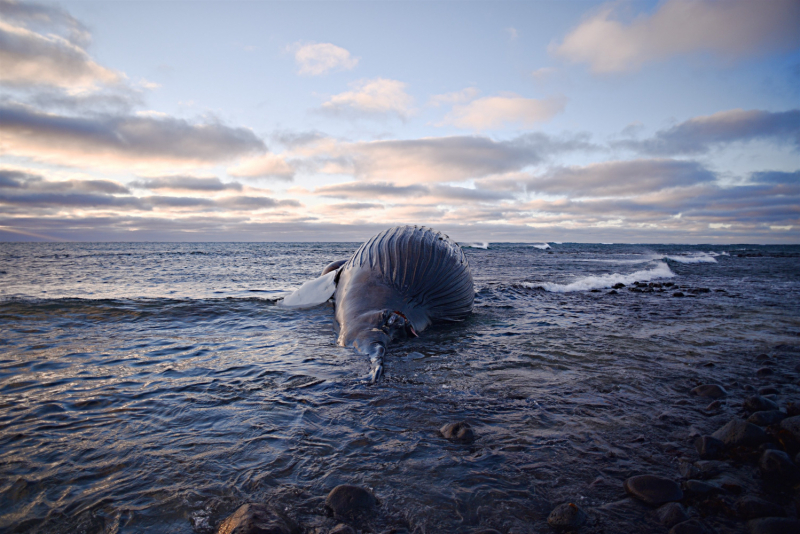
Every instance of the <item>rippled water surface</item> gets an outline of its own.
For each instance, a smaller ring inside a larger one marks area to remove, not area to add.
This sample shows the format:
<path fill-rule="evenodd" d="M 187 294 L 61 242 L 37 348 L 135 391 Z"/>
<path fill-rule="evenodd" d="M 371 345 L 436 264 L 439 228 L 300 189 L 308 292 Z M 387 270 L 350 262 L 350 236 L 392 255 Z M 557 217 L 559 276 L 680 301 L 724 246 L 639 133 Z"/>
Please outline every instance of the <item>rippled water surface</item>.
<path fill-rule="evenodd" d="M 665 532 L 650 513 L 626 500 L 622 480 L 646 472 L 676 478 L 679 458 L 697 459 L 688 436 L 713 431 L 738 411 L 733 401 L 713 413 L 687 391 L 701 383 L 723 383 L 734 398 L 763 385 L 776 385 L 782 398 L 797 398 L 800 321 L 800 246 L 697 246 L 541 244 L 479 244 L 466 250 L 476 283 L 476 312 L 465 323 L 435 328 L 389 351 L 382 383 L 366 386 L 367 359 L 335 344 L 332 303 L 308 310 L 283 309 L 275 301 L 314 276 L 330 261 L 350 256 L 359 244 L 0 244 L 0 532 L 133 532 L 208 533 L 243 502 L 266 501 L 285 510 L 309 532 L 324 532 L 336 523 L 324 513 L 324 497 L 336 484 L 354 483 L 371 487 L 381 501 L 378 511 L 358 527 L 366 531 L 469 532 L 491 527 L 505 533 L 543 532 L 549 511 L 562 502 L 576 502 L 591 516 L 585 532 Z M 478 434 L 473 444 L 451 443 L 437 433 L 442 424 L 465 420 Z M 767 354 L 777 373 L 766 381 L 755 376 L 758 354 Z M 716 528 L 738 532 L 739 525 L 709 516 Z M 663 286 L 631 292 L 635 281 Z"/>

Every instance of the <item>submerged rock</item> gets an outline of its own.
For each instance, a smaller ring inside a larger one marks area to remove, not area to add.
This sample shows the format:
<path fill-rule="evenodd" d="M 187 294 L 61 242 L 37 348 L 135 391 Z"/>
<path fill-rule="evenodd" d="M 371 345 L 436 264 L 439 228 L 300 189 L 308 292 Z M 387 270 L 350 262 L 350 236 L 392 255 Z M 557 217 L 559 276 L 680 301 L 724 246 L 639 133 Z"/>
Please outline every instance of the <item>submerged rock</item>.
<path fill-rule="evenodd" d="M 250 503 L 241 506 L 219 526 L 217 534 L 295 534 L 298 530 L 298 526 L 289 519 L 264 504 Z"/>
<path fill-rule="evenodd" d="M 466 442 L 468 443 L 474 441 L 475 435 L 469 423 L 461 421 L 463 422 L 449 423 L 440 428 L 440 433 L 447 439 L 453 441 Z"/>
<path fill-rule="evenodd" d="M 683 498 L 683 492 L 678 484 L 672 480 L 652 475 L 639 475 L 627 479 L 624 483 L 624 489 L 632 496 L 649 504 L 657 505 L 680 500 Z"/>
<path fill-rule="evenodd" d="M 566 503 L 556 507 L 549 515 L 547 521 L 550 526 L 557 529 L 574 529 L 580 527 L 587 519 L 586 515 L 578 506 L 573 503 Z"/>
<path fill-rule="evenodd" d="M 746 520 L 754 519 L 764 517 L 774 517 L 786 515 L 784 510 L 777 504 L 752 496 L 745 496 L 734 502 L 734 509 L 739 517 Z"/>
<path fill-rule="evenodd" d="M 756 376 L 761 377 L 771 376 L 774 374 L 774 370 L 768 367 L 762 367 L 756 371 Z"/>
<path fill-rule="evenodd" d="M 701 459 L 708 460 L 712 460 L 718 457 L 724 449 L 725 445 L 722 441 L 711 436 L 701 436 L 695 440 L 694 445 Z"/>
<path fill-rule="evenodd" d="M 676 502 L 671 502 L 658 508 L 657 513 L 660 523 L 667 528 L 670 528 L 689 519 L 689 517 L 682 505 Z"/>
<path fill-rule="evenodd" d="M 778 410 L 770 410 L 768 411 L 758 411 L 753 413 L 747 420 L 749 422 L 759 426 L 768 426 L 776 424 L 786 418 L 786 414 Z"/>
<path fill-rule="evenodd" d="M 367 513 L 373 510 L 377 503 L 377 499 L 371 491 L 367 489 L 352 485 L 339 485 L 332 490 L 326 498 L 325 505 L 334 515 L 352 519 L 359 515 Z"/>
<path fill-rule="evenodd" d="M 722 386 L 715 384 L 707 384 L 698 386 L 691 390 L 691 393 L 701 397 L 714 398 L 714 399 L 726 396 L 727 392 Z"/>
<path fill-rule="evenodd" d="M 780 517 L 768 517 L 751 520 L 747 523 L 750 534 L 795 534 L 800 531 L 800 521 L 795 519 Z"/>
<path fill-rule="evenodd" d="M 725 445 L 730 447 L 743 446 L 756 446 L 767 440 L 767 436 L 763 429 L 753 424 L 738 418 L 735 418 L 712 434 L 712 437 L 722 441 Z"/>

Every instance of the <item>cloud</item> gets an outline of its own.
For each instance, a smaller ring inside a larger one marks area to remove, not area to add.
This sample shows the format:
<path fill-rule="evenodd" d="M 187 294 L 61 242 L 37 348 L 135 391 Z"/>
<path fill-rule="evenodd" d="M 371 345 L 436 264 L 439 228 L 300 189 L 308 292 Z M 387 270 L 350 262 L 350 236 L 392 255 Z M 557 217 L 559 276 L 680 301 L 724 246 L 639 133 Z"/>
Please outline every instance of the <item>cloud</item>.
<path fill-rule="evenodd" d="M 7 21 L 12 21 L 26 28 L 41 28 L 51 33 L 55 32 L 63 36 L 72 43 L 86 45 L 89 40 L 89 33 L 85 26 L 64 10 L 56 6 L 47 5 L 30 2 L 23 3 L 15 0 L 0 0 L 0 14 Z"/>
<path fill-rule="evenodd" d="M 449 105 L 466 102 L 475 99 L 480 92 L 477 88 L 469 87 L 459 91 L 435 95 L 429 98 L 429 105 L 436 107 L 439 107 L 443 105 Z"/>
<path fill-rule="evenodd" d="M 729 143 L 768 139 L 793 145 L 795 149 L 800 148 L 800 110 L 792 110 L 781 112 L 736 109 L 716 113 L 712 115 L 693 118 L 668 129 L 657 132 L 653 138 L 640 141 L 620 141 L 616 145 L 649 154 L 662 155 L 699 154 L 708 152 L 711 148 Z"/>
<path fill-rule="evenodd" d="M 32 190 L 43 192 L 72 192 L 118 194 L 130 194 L 129 189 L 121 184 L 108 180 L 69 180 L 47 181 L 40 175 L 15 169 L 0 169 L 0 188 L 10 188 Z"/>
<path fill-rule="evenodd" d="M 131 187 L 153 190 L 191 191 L 214 192 L 230 190 L 241 191 L 243 186 L 237 182 L 232 182 L 224 183 L 217 177 L 172 176 L 171 176 L 157 177 L 137 181 L 130 183 Z"/>
<path fill-rule="evenodd" d="M 182 165 L 202 165 L 226 161 L 253 153 L 266 151 L 266 146 L 251 130 L 244 128 L 232 128 L 216 122 L 193 124 L 179 118 L 120 115 L 99 115 L 88 117 L 76 117 L 42 112 L 19 105 L 0 105 L 0 148 L 2 152 L 49 162 L 73 166 L 130 168 L 135 167 L 147 167 L 159 164 Z"/>
<path fill-rule="evenodd" d="M 566 97 L 554 97 L 543 99 L 534 99 L 526 98 L 513 94 L 501 96 L 484 97 L 463 105 L 455 105 L 452 111 L 443 119 L 443 124 L 450 124 L 461 128 L 477 130 L 493 129 L 509 124 L 517 124 L 525 127 L 529 127 L 535 124 L 548 121 L 563 110 L 566 104 Z"/>
<path fill-rule="evenodd" d="M 561 44 L 552 44 L 549 50 L 557 56 L 572 62 L 588 64 L 594 73 L 608 73 L 635 70 L 647 62 L 661 60 L 677 55 L 698 52 L 710 52 L 726 58 L 742 58 L 774 51 L 792 50 L 800 44 L 800 4 L 795 0 L 764 0 L 755 2 L 751 0 L 667 0 L 651 15 L 642 15 L 627 23 L 619 20 L 620 2 L 606 4 L 567 35 Z"/>
<path fill-rule="evenodd" d="M 326 206 L 327 209 L 335 211 L 355 211 L 359 210 L 380 209 L 385 209 L 384 205 L 377 203 L 337 203 Z"/>
<path fill-rule="evenodd" d="M 413 199 L 415 206 L 421 203 L 436 204 L 449 204 L 449 205 L 478 202 L 491 202 L 514 198 L 510 193 L 456 186 L 444 185 L 424 185 L 398 186 L 392 183 L 384 182 L 377 183 L 357 182 L 347 182 L 318 187 L 314 190 L 314 194 L 327 197 L 351 199 L 383 199 L 392 202 L 403 201 L 408 202 Z"/>
<path fill-rule="evenodd" d="M 310 43 L 306 44 L 296 43 L 288 48 L 294 52 L 295 58 L 298 65 L 298 74 L 313 76 L 317 76 L 322 75 L 334 70 L 352 70 L 358 63 L 359 59 L 351 56 L 350 52 L 345 49 L 329 43 Z"/>
<path fill-rule="evenodd" d="M 353 90 L 334 95 L 320 107 L 318 111 L 335 116 L 341 116 L 375 118 L 391 116 L 396 116 L 404 120 L 410 115 L 414 101 L 412 97 L 405 92 L 406 84 L 399 81 L 381 78 L 369 80 L 361 80 L 350 84 Z"/>
<path fill-rule="evenodd" d="M 651 160 L 617 161 L 592 164 L 587 166 L 557 167 L 543 176 L 533 178 L 524 182 L 527 190 L 541 193 L 564 194 L 574 197 L 589 197 L 628 196 L 659 191 L 666 188 L 681 187 L 715 180 L 715 175 L 696 162 L 657 159 Z"/>
<path fill-rule="evenodd" d="M 242 161 L 239 165 L 227 170 L 228 174 L 238 177 L 267 178 L 274 178 L 284 180 L 292 180 L 296 171 L 287 163 L 283 157 L 275 154 L 268 153 Z"/>

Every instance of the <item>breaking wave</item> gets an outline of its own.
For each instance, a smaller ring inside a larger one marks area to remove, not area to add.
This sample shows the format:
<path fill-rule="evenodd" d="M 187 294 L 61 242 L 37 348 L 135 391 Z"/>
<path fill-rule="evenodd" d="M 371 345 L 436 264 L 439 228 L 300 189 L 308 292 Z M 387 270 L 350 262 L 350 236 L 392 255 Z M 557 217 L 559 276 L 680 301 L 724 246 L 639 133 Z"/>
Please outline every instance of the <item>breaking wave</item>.
<path fill-rule="evenodd" d="M 551 248 L 549 244 L 547 243 L 541 243 L 537 244 L 532 244 L 531 246 L 541 250 L 546 250 Z"/>
<path fill-rule="evenodd" d="M 698 252 L 693 254 L 673 256 L 675 255 L 666 255 L 662 258 L 665 259 L 685 264 L 696 263 L 716 263 L 717 261 L 711 253 Z"/>
<path fill-rule="evenodd" d="M 599 275 L 594 275 L 579 279 L 569 284 L 543 283 L 530 283 L 524 282 L 520 285 L 532 289 L 536 289 L 540 288 L 550 292 L 557 292 L 562 293 L 587 290 L 609 288 L 618 283 L 622 283 L 628 285 L 634 282 L 639 281 L 645 282 L 657 279 L 670 278 L 676 276 L 665 262 L 658 262 L 654 268 L 649 270 L 642 270 L 627 274 L 614 273 Z"/>
<path fill-rule="evenodd" d="M 467 244 L 463 245 L 463 247 L 468 248 L 473 248 L 487 250 L 489 249 L 489 243 L 487 242 L 483 242 L 481 243 L 475 243 Z"/>

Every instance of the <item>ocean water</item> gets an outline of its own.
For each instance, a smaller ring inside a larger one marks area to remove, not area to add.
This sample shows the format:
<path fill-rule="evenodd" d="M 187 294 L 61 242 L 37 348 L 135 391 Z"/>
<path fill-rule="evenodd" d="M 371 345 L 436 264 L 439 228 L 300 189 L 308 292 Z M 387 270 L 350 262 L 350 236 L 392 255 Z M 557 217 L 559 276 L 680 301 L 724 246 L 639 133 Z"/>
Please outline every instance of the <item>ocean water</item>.
<path fill-rule="evenodd" d="M 269 502 L 297 520 L 306 532 L 324 533 L 337 522 L 325 514 L 324 497 L 337 484 L 352 483 L 373 488 L 381 506 L 356 526 L 364 532 L 469 533 L 484 527 L 515 534 L 547 531 L 546 517 L 557 504 L 574 501 L 590 518 L 582 532 L 665 532 L 650 509 L 626 498 L 621 481 L 635 474 L 653 473 L 677 479 L 680 459 L 697 459 L 690 437 L 712 432 L 740 411 L 736 403 L 762 385 L 779 389 L 777 400 L 798 399 L 800 344 L 800 246 L 709 246 L 546 243 L 504 244 L 464 244 L 476 284 L 475 314 L 463 323 L 434 327 L 388 351 L 384 379 L 374 387 L 363 383 L 370 366 L 365 357 L 335 345 L 332 303 L 302 310 L 281 308 L 275 302 L 318 274 L 327 263 L 352 255 L 359 243 L 304 243 L 108 244 L 0 243 L 0 532 L 212 533 L 224 518 L 245 502 Z M 701 383 L 722 383 L 731 395 L 717 411 L 688 392 Z M 438 434 L 442 424 L 469 421 L 478 438 L 471 444 L 450 443 Z M 723 514 L 706 514 L 704 520 L 721 532 L 745 532 L 743 524 Z M 759 480 L 743 479 L 745 493 L 763 494 Z M 775 374 L 761 379 L 754 371 L 767 364 Z"/>

